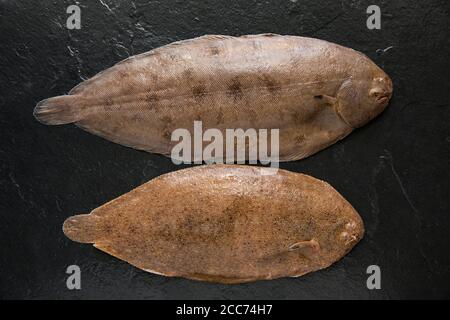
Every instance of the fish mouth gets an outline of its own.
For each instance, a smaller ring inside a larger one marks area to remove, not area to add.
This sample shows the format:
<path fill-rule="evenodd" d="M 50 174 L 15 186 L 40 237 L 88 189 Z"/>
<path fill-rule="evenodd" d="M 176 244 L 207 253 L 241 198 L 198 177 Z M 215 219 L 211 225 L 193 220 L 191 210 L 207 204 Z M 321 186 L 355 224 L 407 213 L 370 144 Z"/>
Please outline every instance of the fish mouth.
<path fill-rule="evenodd" d="M 385 108 L 389 103 L 390 99 L 391 100 L 393 93 L 392 88 L 392 84 L 391 84 L 387 86 L 383 93 L 376 97 L 376 102 L 381 108 Z"/>
<path fill-rule="evenodd" d="M 352 247 L 362 239 L 364 234 L 364 227 L 360 225 L 357 221 L 353 220 L 347 223 L 346 223 L 344 228 L 342 232 L 340 233 L 339 237 L 342 242 L 348 247 Z"/>
<path fill-rule="evenodd" d="M 383 89 L 379 88 L 375 88 L 370 91 L 369 95 L 373 97 L 377 103 L 383 103 L 387 101 L 391 98 L 393 92 L 388 89 L 384 88 Z"/>
<path fill-rule="evenodd" d="M 378 97 L 377 96 L 376 102 L 380 104 L 384 104 L 388 102 L 390 98 L 390 94 L 386 94 L 382 95 Z"/>
<path fill-rule="evenodd" d="M 389 76 L 388 77 L 385 73 L 384 75 L 385 76 L 374 79 L 382 86 L 378 90 L 376 89 L 372 89 L 375 91 L 370 93 L 375 97 L 375 101 L 381 105 L 387 104 L 387 102 L 391 99 L 393 91 L 393 85 L 392 81 Z"/>

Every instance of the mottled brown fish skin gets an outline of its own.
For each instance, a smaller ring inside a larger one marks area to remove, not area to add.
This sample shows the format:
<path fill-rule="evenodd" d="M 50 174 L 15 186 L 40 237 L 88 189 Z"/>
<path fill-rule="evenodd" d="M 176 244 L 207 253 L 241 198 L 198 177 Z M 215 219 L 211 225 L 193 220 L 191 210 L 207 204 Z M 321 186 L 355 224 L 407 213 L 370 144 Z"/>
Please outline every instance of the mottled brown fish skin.
<path fill-rule="evenodd" d="M 263 34 L 238 37 L 210 35 L 174 43 L 130 58 L 117 64 L 75 87 L 68 95 L 51 98 L 39 102 L 34 113 L 38 120 L 47 124 L 60 124 L 73 122 L 83 129 L 117 143 L 145 151 L 169 155 L 176 142 L 171 141 L 171 133 L 178 128 L 185 128 L 193 132 L 193 121 L 203 121 L 203 129 L 218 128 L 223 132 L 227 128 L 280 129 L 280 161 L 302 159 L 334 143 L 347 135 L 354 129 L 365 124 L 384 110 L 392 94 L 392 80 L 368 58 L 359 52 L 322 40 L 293 36 Z"/>
<path fill-rule="evenodd" d="M 327 267 L 344 256 L 363 237 L 364 227 L 361 218 L 352 206 L 329 184 L 309 176 L 279 169 L 274 175 L 261 175 L 261 168 L 250 166 L 228 165 L 205 165 L 165 174 L 94 210 L 90 214 L 70 217 L 64 223 L 63 230 L 67 237 L 77 242 L 94 243 L 95 247 L 146 271 L 163 275 L 223 283 L 239 283 L 284 277 L 295 277 Z"/>

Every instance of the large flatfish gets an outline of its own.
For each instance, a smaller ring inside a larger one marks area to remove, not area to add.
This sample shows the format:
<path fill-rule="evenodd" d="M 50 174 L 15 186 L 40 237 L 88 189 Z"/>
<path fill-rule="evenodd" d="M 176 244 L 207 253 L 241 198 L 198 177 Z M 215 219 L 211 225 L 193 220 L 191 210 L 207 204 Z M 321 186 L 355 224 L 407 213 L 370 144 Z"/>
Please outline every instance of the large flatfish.
<path fill-rule="evenodd" d="M 69 95 L 57 96 L 39 102 L 34 112 L 37 119 L 46 124 L 59 124 L 74 123 L 85 130 L 114 142 L 138 149 L 170 156 L 172 148 L 179 140 L 172 141 L 172 131 L 182 127 L 194 135 L 193 121 L 202 121 L 202 129 L 216 128 L 225 135 L 225 129 L 279 129 L 279 161 L 286 161 L 302 159 L 332 144 L 348 135 L 352 130 L 365 124 L 384 110 L 392 94 L 392 82 L 385 72 L 364 55 L 354 50 L 325 41 L 311 38 L 270 34 L 236 36 L 208 35 L 193 39 L 176 42 L 127 59 L 83 82 L 70 91 Z"/>
<path fill-rule="evenodd" d="M 252 166 L 228 165 L 206 165 L 177 171 L 158 177 L 86 214 L 72 216 L 65 221 L 63 228 L 65 235 L 76 242 L 93 243 L 95 247 L 146 271 L 162 275 L 225 283 L 238 283 L 284 277 L 295 277 L 327 267 L 343 257 L 363 237 L 364 227 L 361 218 L 352 206 L 329 184 L 309 176 L 279 169 L 273 175 L 261 175 L 260 168 Z"/>

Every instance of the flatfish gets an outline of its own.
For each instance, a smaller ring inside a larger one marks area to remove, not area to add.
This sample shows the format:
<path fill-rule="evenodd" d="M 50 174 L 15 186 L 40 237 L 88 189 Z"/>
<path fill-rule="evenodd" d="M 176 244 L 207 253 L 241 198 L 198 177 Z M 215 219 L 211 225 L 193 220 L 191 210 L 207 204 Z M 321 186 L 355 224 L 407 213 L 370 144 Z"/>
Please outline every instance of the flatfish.
<path fill-rule="evenodd" d="M 160 275 L 223 283 L 238 283 L 287 277 L 297 277 L 329 266 L 347 254 L 364 235 L 364 227 L 361 218 L 352 206 L 330 185 L 313 177 L 280 169 L 270 175 L 261 175 L 261 168 L 245 165 L 203 165 L 162 175 L 86 214 L 71 216 L 64 222 L 63 231 L 68 238 L 81 243 L 92 243 L 96 248 L 125 261 L 143 270 Z"/>
<path fill-rule="evenodd" d="M 384 110 L 392 94 L 392 82 L 386 73 L 360 52 L 319 39 L 271 34 L 238 36 L 208 35 L 193 39 L 176 42 L 129 58 L 79 84 L 66 95 L 49 98 L 38 103 L 34 111 L 35 117 L 42 123 L 54 125 L 72 123 L 87 131 L 119 144 L 146 151 L 171 156 L 171 151 L 178 141 L 173 141 L 172 134 L 176 129 L 183 128 L 194 134 L 193 121 L 201 121 L 203 129 L 216 128 L 225 135 L 225 129 L 279 129 L 279 162 L 302 159 L 323 149 L 348 135 L 352 130 L 365 124 Z"/>

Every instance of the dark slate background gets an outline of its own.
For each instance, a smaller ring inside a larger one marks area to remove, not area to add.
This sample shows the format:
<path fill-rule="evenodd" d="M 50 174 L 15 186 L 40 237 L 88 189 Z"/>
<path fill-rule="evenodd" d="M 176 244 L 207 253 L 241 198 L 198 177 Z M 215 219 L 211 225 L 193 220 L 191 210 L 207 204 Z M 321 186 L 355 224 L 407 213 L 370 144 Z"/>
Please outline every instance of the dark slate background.
<path fill-rule="evenodd" d="M 243 1 L 111 1 L 25 1 L 1 0 L 0 5 L 0 171 L 0 298 L 57 299 L 104 298 L 170 299 L 175 298 L 253 298 L 282 299 L 339 298 L 386 299 L 409 298 L 450 298 L 450 250 L 449 161 L 450 157 L 449 6 L 448 0 L 412 1 L 319 1 L 315 0 Z M 362 51 L 370 57 L 393 78 L 394 96 L 389 107 L 380 117 L 333 146 L 305 160 L 282 164 L 282 168 L 311 175 L 329 182 L 351 202 L 364 219 L 367 232 L 361 243 L 346 257 L 328 269 L 295 279 L 284 279 L 237 285 L 219 285 L 153 275 L 139 270 L 90 246 L 71 242 L 62 234 L 61 225 L 69 215 L 87 212 L 161 174 L 179 169 L 169 159 L 120 146 L 89 134 L 71 125 L 50 127 L 39 124 L 32 116 L 33 107 L 41 99 L 64 94 L 81 81 L 125 58 L 177 40 L 208 34 L 256 34 L 266 32 L 297 35 L 321 38 Z M 66 266 L 78 264 L 82 271 L 82 290 L 69 291 L 66 287 Z M 366 29 L 366 7 L 375 3 L 382 8 L 382 30 Z M 81 7 L 82 30 L 69 30 L 65 27 L 67 6 L 76 3 Z M 366 267 L 373 264 L 379 265 L 382 272 L 382 289 L 370 291 L 366 287 Z"/>

